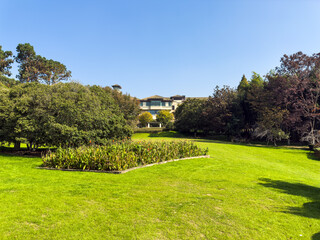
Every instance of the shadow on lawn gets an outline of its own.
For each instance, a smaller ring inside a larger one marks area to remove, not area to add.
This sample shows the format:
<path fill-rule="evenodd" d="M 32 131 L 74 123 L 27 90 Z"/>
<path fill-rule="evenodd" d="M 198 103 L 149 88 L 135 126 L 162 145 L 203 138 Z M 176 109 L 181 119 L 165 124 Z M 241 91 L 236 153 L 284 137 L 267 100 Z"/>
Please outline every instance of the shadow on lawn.
<path fill-rule="evenodd" d="M 318 157 L 312 152 L 311 152 L 307 153 L 308 160 L 309 159 L 319 161 L 320 161 L 319 157 Z"/>
<path fill-rule="evenodd" d="M 314 234 L 311 239 L 312 240 L 320 240 L 320 232 L 319 232 L 315 234 Z"/>
<path fill-rule="evenodd" d="M 258 143 L 239 142 L 234 142 L 218 140 L 206 139 L 191 139 L 195 141 L 195 142 L 206 143 L 214 143 L 228 145 L 235 145 L 247 147 L 267 148 L 272 149 L 278 149 L 285 148 L 290 149 L 290 147 L 277 146 L 269 145 Z M 294 149 L 294 147 L 291 148 Z"/>
<path fill-rule="evenodd" d="M 273 180 L 266 178 L 258 179 L 264 182 L 258 184 L 271 188 L 278 189 L 280 192 L 292 195 L 298 196 L 302 196 L 310 199 L 312 201 L 305 203 L 300 207 L 289 207 L 285 210 L 283 212 L 316 219 L 320 219 L 320 188 L 311 186 L 305 184 L 297 183 L 291 183 L 283 181 L 277 180 Z M 316 237 L 312 239 L 319 239 L 319 232 Z"/>
<path fill-rule="evenodd" d="M 302 149 L 291 149 L 287 151 L 284 152 L 286 153 L 298 155 L 302 155 L 307 156 L 307 158 L 311 160 L 320 161 L 320 159 L 316 156 L 315 156 L 314 152 L 312 152 L 305 148 L 300 148 Z M 304 151 L 301 151 L 302 150 Z"/>
<path fill-rule="evenodd" d="M 182 134 L 172 131 L 162 131 L 164 132 L 151 133 L 150 132 L 149 137 L 161 137 L 176 138 L 190 138 Z"/>

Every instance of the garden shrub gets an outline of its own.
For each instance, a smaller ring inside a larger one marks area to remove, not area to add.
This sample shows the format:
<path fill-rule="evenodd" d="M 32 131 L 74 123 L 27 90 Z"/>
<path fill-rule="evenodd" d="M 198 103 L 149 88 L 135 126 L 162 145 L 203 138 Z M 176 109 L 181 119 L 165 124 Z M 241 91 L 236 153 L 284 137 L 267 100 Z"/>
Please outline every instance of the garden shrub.
<path fill-rule="evenodd" d="M 90 140 L 102 146 L 107 139 L 123 139 L 132 135 L 132 124 L 130 123 L 136 114 L 134 109 L 129 119 L 126 119 L 124 115 L 128 113 L 130 109 L 125 111 L 119 108 L 120 106 L 109 92 L 101 87 L 95 86 L 88 87 L 74 82 L 68 83 L 58 83 L 50 86 L 37 83 L 26 83 L 15 85 L 10 88 L 0 88 L 0 142 L 4 141 L 17 144 L 23 143 L 27 144 L 28 148 L 33 150 L 41 146 L 56 146 L 77 147 L 83 145 L 88 144 Z M 121 104 L 124 109 L 125 102 Z"/>
<path fill-rule="evenodd" d="M 190 157 L 206 155 L 208 151 L 207 149 L 204 150 L 200 148 L 192 142 L 186 141 L 170 141 L 154 142 L 142 141 L 136 142 L 128 140 L 124 141 L 113 142 L 104 146 L 91 145 L 93 146 L 83 146 L 76 148 L 63 148 L 59 147 L 55 152 L 48 152 L 43 158 L 43 166 L 52 168 L 65 169 L 99 170 L 106 171 L 118 170 L 119 171 L 128 169 L 134 167 L 176 159 Z"/>

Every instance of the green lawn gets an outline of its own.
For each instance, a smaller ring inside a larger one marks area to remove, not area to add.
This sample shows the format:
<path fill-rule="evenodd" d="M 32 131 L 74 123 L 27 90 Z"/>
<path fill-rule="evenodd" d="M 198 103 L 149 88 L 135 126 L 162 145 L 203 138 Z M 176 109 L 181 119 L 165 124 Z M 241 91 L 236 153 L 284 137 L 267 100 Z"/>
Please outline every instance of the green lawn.
<path fill-rule="evenodd" d="M 0 239 L 269 239 L 320 239 L 320 161 L 315 160 L 306 150 L 291 148 L 279 148 L 242 145 L 197 139 L 200 146 L 209 148 L 212 159 L 197 159 L 174 162 L 136 170 L 120 175 L 113 174 L 57 171 L 37 169 L 42 159 L 0 155 Z M 152 135 L 140 133 L 135 135 L 133 139 L 173 139 L 176 135 L 172 133 Z"/>

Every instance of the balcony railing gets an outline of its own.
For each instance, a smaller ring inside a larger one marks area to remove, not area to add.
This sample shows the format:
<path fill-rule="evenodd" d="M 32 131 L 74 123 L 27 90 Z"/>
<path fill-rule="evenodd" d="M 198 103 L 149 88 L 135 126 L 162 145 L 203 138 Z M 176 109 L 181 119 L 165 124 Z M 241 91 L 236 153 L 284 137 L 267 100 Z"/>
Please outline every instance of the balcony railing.
<path fill-rule="evenodd" d="M 146 110 L 171 110 L 172 107 L 170 106 L 140 106 L 141 109 Z"/>

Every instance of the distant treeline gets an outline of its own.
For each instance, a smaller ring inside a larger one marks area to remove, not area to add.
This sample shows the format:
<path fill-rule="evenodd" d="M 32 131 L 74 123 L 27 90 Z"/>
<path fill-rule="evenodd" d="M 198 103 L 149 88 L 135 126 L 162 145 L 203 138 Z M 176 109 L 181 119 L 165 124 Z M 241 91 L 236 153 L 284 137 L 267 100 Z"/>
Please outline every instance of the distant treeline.
<path fill-rule="evenodd" d="M 290 56 L 284 55 L 281 59 L 281 65 L 270 72 L 263 78 L 258 74 L 254 72 L 249 82 L 243 74 L 243 76 L 237 89 L 233 89 L 227 86 L 221 88 L 216 87 L 212 95 L 207 100 L 189 99 L 177 108 L 175 115 L 175 127 L 179 132 L 207 135 L 225 135 L 231 138 L 240 140 L 261 139 L 268 141 L 274 142 L 286 139 L 289 141 L 305 141 L 312 145 L 318 143 L 320 139 L 320 110 L 319 106 L 320 102 L 320 53 L 309 56 L 300 52 Z"/>

